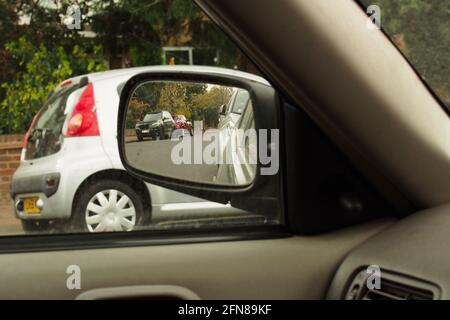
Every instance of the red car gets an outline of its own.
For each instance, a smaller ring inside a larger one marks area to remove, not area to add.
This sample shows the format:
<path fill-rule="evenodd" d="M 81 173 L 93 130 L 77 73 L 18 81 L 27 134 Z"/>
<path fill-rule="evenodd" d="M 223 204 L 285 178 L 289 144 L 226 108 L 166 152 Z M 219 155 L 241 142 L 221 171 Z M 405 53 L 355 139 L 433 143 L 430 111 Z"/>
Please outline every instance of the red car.
<path fill-rule="evenodd" d="M 193 134 L 192 123 L 186 119 L 187 118 L 183 115 L 177 115 L 173 116 L 173 118 L 175 121 L 175 125 L 176 129 L 184 129 L 190 132 L 191 137 Z"/>

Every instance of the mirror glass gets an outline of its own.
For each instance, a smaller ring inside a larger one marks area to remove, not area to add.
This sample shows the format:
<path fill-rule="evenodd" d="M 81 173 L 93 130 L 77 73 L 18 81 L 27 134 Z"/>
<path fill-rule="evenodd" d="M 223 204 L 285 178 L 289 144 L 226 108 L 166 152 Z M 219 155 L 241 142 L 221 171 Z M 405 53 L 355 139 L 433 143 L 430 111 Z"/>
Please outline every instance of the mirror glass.
<path fill-rule="evenodd" d="M 229 186 L 242 186 L 250 184 L 255 179 L 257 158 L 257 139 L 252 102 L 249 92 L 245 89 L 214 84 L 179 81 L 150 81 L 139 84 L 130 96 L 126 115 L 124 149 L 128 164 L 135 168 L 144 172 L 191 182 Z"/>

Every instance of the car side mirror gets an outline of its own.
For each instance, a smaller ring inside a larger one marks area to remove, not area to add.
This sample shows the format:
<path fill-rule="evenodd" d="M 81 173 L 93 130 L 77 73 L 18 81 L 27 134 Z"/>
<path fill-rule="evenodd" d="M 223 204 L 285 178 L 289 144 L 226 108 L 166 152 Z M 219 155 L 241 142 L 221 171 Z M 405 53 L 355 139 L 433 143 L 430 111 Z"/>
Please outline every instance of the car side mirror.
<path fill-rule="evenodd" d="M 224 116 L 226 115 L 226 104 L 224 104 L 220 106 L 219 111 L 219 115 Z"/>
<path fill-rule="evenodd" d="M 278 95 L 272 86 L 264 79 L 254 75 L 220 68 L 208 68 L 194 67 L 179 73 L 171 67 L 164 72 L 149 72 L 136 75 L 126 82 L 121 93 L 118 117 L 118 144 L 120 157 L 125 169 L 136 177 L 150 183 L 216 202 L 230 203 L 235 207 L 248 210 L 256 204 L 270 210 L 278 206 L 277 200 L 281 177 L 280 173 Z M 129 125 L 135 123 L 139 105 L 130 101 L 144 101 L 147 96 L 159 97 L 152 106 L 154 112 L 165 110 L 177 114 L 181 108 L 185 114 L 195 115 L 191 130 L 172 128 L 170 132 L 165 132 L 162 128 L 143 126 L 142 130 Z M 239 119 L 235 119 L 235 131 L 221 130 L 213 110 L 219 108 L 223 109 L 226 103 L 237 88 L 249 91 L 250 100 Z"/>

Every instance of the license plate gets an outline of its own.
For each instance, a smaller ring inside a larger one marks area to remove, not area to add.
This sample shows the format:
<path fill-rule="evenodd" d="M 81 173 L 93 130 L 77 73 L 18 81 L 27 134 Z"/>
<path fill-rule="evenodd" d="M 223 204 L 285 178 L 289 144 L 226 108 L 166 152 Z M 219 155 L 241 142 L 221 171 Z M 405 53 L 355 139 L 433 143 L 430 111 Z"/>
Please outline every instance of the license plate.
<path fill-rule="evenodd" d="M 149 133 L 150 130 L 142 130 L 142 133 Z"/>
<path fill-rule="evenodd" d="M 37 206 L 36 204 L 38 199 L 40 198 L 37 197 L 33 197 L 29 198 L 25 198 L 24 201 L 24 209 L 25 213 L 30 214 L 37 214 L 41 212 L 41 211 Z"/>

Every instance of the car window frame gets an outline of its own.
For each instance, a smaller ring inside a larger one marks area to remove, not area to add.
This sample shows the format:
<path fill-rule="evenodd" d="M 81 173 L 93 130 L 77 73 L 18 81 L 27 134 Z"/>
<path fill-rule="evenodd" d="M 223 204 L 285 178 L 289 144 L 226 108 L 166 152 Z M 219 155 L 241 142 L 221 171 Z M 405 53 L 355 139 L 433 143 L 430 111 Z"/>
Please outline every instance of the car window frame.
<path fill-rule="evenodd" d="M 25 252 L 35 252 L 59 250 L 84 249 L 160 245 L 191 243 L 200 243 L 232 241 L 262 240 L 284 238 L 292 236 L 285 223 L 286 219 L 283 202 L 281 202 L 277 214 L 278 222 L 266 224 L 238 224 L 221 226 L 213 228 L 209 227 L 165 230 L 134 230 L 130 232 L 75 233 L 18 235 L 11 235 L 0 237 L 0 253 Z M 280 149 L 280 172 L 279 199 L 284 199 L 283 178 L 283 155 Z M 282 120 L 281 115 L 274 115 L 277 119 Z M 237 98 L 235 94 L 233 101 Z"/>

